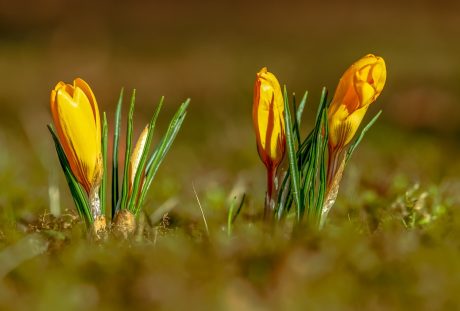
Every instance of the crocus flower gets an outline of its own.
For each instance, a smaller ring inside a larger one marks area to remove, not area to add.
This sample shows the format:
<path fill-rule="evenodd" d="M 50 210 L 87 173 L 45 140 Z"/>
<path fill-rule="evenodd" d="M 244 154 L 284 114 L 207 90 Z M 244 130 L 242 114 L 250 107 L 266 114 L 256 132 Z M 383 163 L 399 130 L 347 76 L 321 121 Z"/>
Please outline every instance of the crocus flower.
<path fill-rule="evenodd" d="M 384 87 L 386 79 L 386 69 L 384 60 L 380 57 L 369 54 L 360 59 L 347 69 L 340 80 L 335 93 L 334 97 L 328 110 L 329 132 L 329 145 L 330 149 L 340 149 L 349 144 L 356 132 L 369 106 L 375 101 L 382 91 Z"/>
<path fill-rule="evenodd" d="M 71 168 L 74 175 L 78 181 L 83 187 L 88 195 L 98 189 L 101 181 L 103 171 L 101 147 L 101 127 L 98 106 L 94 95 L 91 89 L 87 83 L 78 77 L 73 81 L 73 85 L 59 82 L 51 93 L 51 111 L 59 139 Z"/>
<path fill-rule="evenodd" d="M 144 150 L 149 131 L 149 127 L 147 126 L 146 126 L 140 135 L 138 140 L 135 146 L 131 156 L 129 170 L 129 192 L 131 195 L 133 185 L 142 156 L 142 154 Z M 141 182 L 142 183 L 143 182 L 143 178 L 142 177 Z"/>
<path fill-rule="evenodd" d="M 285 131 L 284 108 L 284 101 L 279 83 L 275 76 L 264 67 L 257 74 L 254 88 L 253 111 L 253 122 L 255 130 L 258 152 L 261 159 L 267 168 L 267 170 L 275 170 L 281 162 L 284 156 L 285 150 Z"/>
<path fill-rule="evenodd" d="M 254 88 L 253 111 L 253 122 L 255 130 L 258 153 L 267 170 L 267 191 L 266 195 L 264 215 L 267 220 L 269 215 L 269 211 L 274 208 L 274 199 L 273 192 L 276 187 L 275 180 L 278 166 L 284 158 L 286 141 L 285 134 L 284 105 L 284 101 L 279 83 L 275 76 L 264 67 L 257 74 Z"/>

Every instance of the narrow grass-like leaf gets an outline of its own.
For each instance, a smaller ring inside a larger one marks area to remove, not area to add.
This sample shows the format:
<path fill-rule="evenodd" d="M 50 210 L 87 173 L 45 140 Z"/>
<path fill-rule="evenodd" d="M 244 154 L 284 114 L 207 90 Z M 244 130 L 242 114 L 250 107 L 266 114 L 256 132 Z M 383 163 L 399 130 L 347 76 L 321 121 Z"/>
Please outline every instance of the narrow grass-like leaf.
<path fill-rule="evenodd" d="M 302 119 L 303 113 L 306 103 L 308 95 L 308 91 L 306 91 L 300 102 L 298 107 L 297 110 L 296 116 L 297 124 L 301 125 L 301 121 Z"/>
<path fill-rule="evenodd" d="M 120 209 L 125 209 L 127 206 L 128 198 L 129 172 L 129 166 L 131 155 L 132 136 L 133 128 L 133 118 L 135 102 L 135 98 L 136 90 L 133 90 L 131 100 L 129 113 L 127 123 L 126 139 L 125 158 L 122 189 L 121 199 L 120 197 L 121 202 Z"/>
<path fill-rule="evenodd" d="M 234 215 L 233 215 L 231 223 L 232 222 L 233 224 L 236 220 L 241 211 L 245 201 L 246 197 L 246 193 L 244 193 L 241 200 L 238 208 Z"/>
<path fill-rule="evenodd" d="M 135 176 L 130 198 L 128 204 L 128 209 L 136 215 L 140 212 L 140 206 L 136 203 L 140 202 L 138 200 L 139 187 L 143 178 L 145 177 L 145 168 L 153 137 L 153 135 L 157 119 L 163 105 L 164 97 L 161 97 L 160 101 L 156 110 L 150 122 L 146 141 L 137 170 Z"/>
<path fill-rule="evenodd" d="M 290 182 L 290 171 L 288 170 L 282 180 L 281 185 L 279 189 L 279 193 L 277 203 L 275 207 L 275 211 L 276 217 L 279 221 L 286 213 L 288 213 L 291 207 L 293 202 L 292 195 L 292 188 Z M 298 149 L 296 155 L 298 164 L 299 171 L 306 166 L 305 164 L 307 160 L 305 150 L 309 150 L 313 137 L 313 130 L 307 137 L 300 145 Z M 300 131 L 300 126 L 304 109 L 307 101 L 308 91 L 306 91 L 302 99 L 297 108 L 296 117 L 296 123 Z M 300 175 L 300 180 L 301 180 L 303 175 Z"/>
<path fill-rule="evenodd" d="M 288 184 L 289 178 L 288 173 L 287 171 L 282 181 L 279 189 L 278 192 L 277 205 L 276 203 L 274 211 L 277 220 L 281 220 L 284 214 L 286 203 L 287 198 L 290 192 L 290 190 Z"/>
<path fill-rule="evenodd" d="M 62 146 L 52 126 L 48 124 L 48 128 L 54 141 L 60 164 L 62 168 L 77 210 L 80 216 L 84 219 L 87 226 L 89 226 L 93 221 L 88 202 L 87 197 L 81 186 L 79 184 L 72 172 L 70 166 L 66 157 Z"/>
<path fill-rule="evenodd" d="M 238 208 L 234 214 L 234 210 L 236 205 L 236 196 L 232 201 L 228 212 L 227 219 L 227 235 L 230 236 L 231 236 L 232 232 L 233 224 L 235 221 L 241 210 L 245 200 L 246 194 L 244 193 L 241 200 Z"/>
<path fill-rule="evenodd" d="M 308 144 L 308 148 L 304 148 L 302 156 L 304 160 L 301 164 L 301 168 L 303 179 L 301 190 L 302 192 L 302 196 L 307 200 L 307 212 L 309 220 L 313 220 L 316 218 L 315 205 L 315 198 L 317 186 L 318 168 L 318 164 L 321 152 L 322 126 L 324 116 L 326 112 L 327 94 L 327 90 L 323 88 L 319 106 L 318 108 L 314 130 L 310 133 L 311 137 Z"/>
<path fill-rule="evenodd" d="M 169 125 L 168 129 L 166 133 L 160 142 L 157 146 L 146 167 L 146 173 L 145 180 L 143 186 L 141 190 L 141 194 L 139 200 L 138 207 L 142 206 L 144 200 L 154 178 L 160 166 L 179 131 L 186 116 L 186 110 L 190 102 L 190 99 L 187 99 L 180 107 L 174 116 Z"/>
<path fill-rule="evenodd" d="M 119 138 L 121 126 L 121 112 L 122 108 L 123 98 L 124 89 L 122 87 L 120 94 L 117 105 L 115 117 L 114 133 L 113 142 L 112 165 L 112 208 L 111 206 L 112 220 L 115 215 L 116 209 L 119 199 L 119 173 L 118 168 L 119 162 L 118 164 L 119 146 Z"/>
<path fill-rule="evenodd" d="M 346 161 L 348 162 L 352 154 L 363 138 L 366 133 L 372 126 L 377 120 L 380 116 L 382 112 L 382 110 L 380 110 L 365 127 L 364 127 L 359 136 L 351 145 L 348 150 L 346 154 Z"/>
<path fill-rule="evenodd" d="M 286 136 L 286 141 L 288 156 L 291 179 L 291 183 L 293 191 L 293 195 L 297 206 L 296 213 L 296 218 L 299 223 L 303 212 L 303 205 L 300 198 L 300 193 L 299 189 L 300 185 L 299 177 L 299 173 L 297 165 L 297 161 L 293 135 L 291 116 L 288 97 L 286 87 L 284 85 L 285 126 Z"/>
<path fill-rule="evenodd" d="M 328 126 L 327 113 L 324 105 L 322 116 L 321 128 L 320 133 L 320 138 L 319 145 L 320 143 L 319 166 L 319 180 L 317 192 L 316 197 L 315 211 L 316 219 L 316 225 L 320 225 L 326 190 L 327 184 L 327 169 L 326 165 L 327 161 L 326 154 L 327 154 L 328 138 Z"/>
<path fill-rule="evenodd" d="M 202 216 L 206 231 L 208 238 L 209 236 L 209 229 L 206 217 L 204 211 L 204 210 L 201 203 L 195 188 L 193 184 L 192 185 L 193 189 L 197 202 L 198 205 L 201 212 Z"/>
<path fill-rule="evenodd" d="M 292 204 L 292 190 L 290 182 L 290 171 L 288 170 L 285 175 L 281 184 L 280 191 L 283 195 L 278 196 L 278 208 L 276 211 L 280 220 L 281 216 L 289 211 Z M 313 140 L 314 129 L 302 143 L 299 149 L 296 154 L 297 161 L 297 165 L 299 169 L 300 177 L 300 181 L 304 180 L 308 166 L 309 159 L 310 153 L 306 151 L 310 150 Z M 301 184 L 301 189 L 303 188 Z"/>
<path fill-rule="evenodd" d="M 106 216 L 106 208 L 107 204 L 106 199 L 107 175 L 108 177 L 107 166 L 107 149 L 108 131 L 108 127 L 106 114 L 104 111 L 103 115 L 102 136 L 102 142 L 101 140 L 102 147 L 103 169 L 103 174 L 101 182 L 101 186 L 99 191 L 100 197 L 101 207 L 101 211 L 102 215 Z"/>
<path fill-rule="evenodd" d="M 292 99 L 293 105 L 292 103 L 293 111 L 293 115 L 295 116 L 293 119 L 293 131 L 295 135 L 297 144 L 297 150 L 299 149 L 301 144 L 300 137 L 300 126 L 297 121 L 297 109 L 295 93 L 294 94 L 293 92 Z"/>
<path fill-rule="evenodd" d="M 186 114 L 186 110 L 190 102 L 190 99 L 187 99 L 179 108 L 176 112 L 169 124 L 167 132 L 165 134 L 155 150 L 154 154 L 151 157 L 147 165 L 146 170 L 151 171 L 155 161 L 156 161 L 158 152 L 168 147 L 167 140 L 168 140 L 177 133 L 181 126 L 178 126 L 185 116 Z"/>
<path fill-rule="evenodd" d="M 173 143 L 176 136 L 179 131 L 186 116 L 186 111 L 184 110 L 171 122 L 168 131 L 159 144 L 155 150 L 149 162 L 150 166 L 147 167 L 147 172 L 145 190 L 142 200 L 144 199 L 145 195 L 149 188 L 165 156 Z"/>
<path fill-rule="evenodd" d="M 327 183 L 326 159 L 328 138 L 328 131 L 327 108 L 327 89 L 323 88 L 322 96 L 322 100 L 320 103 L 320 118 L 317 130 L 317 139 L 316 143 L 317 147 L 315 174 L 315 179 L 318 179 L 318 183 L 315 189 L 314 188 L 316 201 L 314 206 L 315 224 L 317 226 L 319 226 L 321 219 L 321 211 L 323 206 Z"/>
<path fill-rule="evenodd" d="M 284 178 L 281 184 L 277 208 L 275 212 L 278 220 L 287 215 L 293 204 L 297 206 L 296 212 L 297 222 L 301 221 L 305 212 L 312 225 L 318 226 L 320 221 L 322 204 L 324 200 L 326 189 L 326 161 L 328 137 L 327 118 L 327 89 L 323 88 L 319 106 L 316 115 L 315 126 L 305 139 L 299 146 L 298 150 L 294 153 L 295 149 L 293 139 L 296 130 L 300 129 L 300 125 L 304 108 L 306 104 L 308 93 L 305 93 L 298 107 L 294 106 L 294 126 L 289 126 L 291 122 L 292 117 L 285 87 L 285 102 L 287 146 L 289 162 L 289 169 Z M 290 133 L 289 128 L 293 131 Z M 293 174 L 298 175 L 293 177 Z"/>
<path fill-rule="evenodd" d="M 324 111 L 322 110 L 327 108 L 327 100 L 328 92 L 326 87 L 323 87 L 320 100 L 320 105 L 318 108 L 316 118 L 316 122 L 319 123 L 321 122 L 321 113 Z"/>
<path fill-rule="evenodd" d="M 232 233 L 232 225 L 233 211 L 236 204 L 235 202 L 236 200 L 236 196 L 232 201 L 230 205 L 230 207 L 227 216 L 227 236 L 229 236 L 230 237 Z"/>

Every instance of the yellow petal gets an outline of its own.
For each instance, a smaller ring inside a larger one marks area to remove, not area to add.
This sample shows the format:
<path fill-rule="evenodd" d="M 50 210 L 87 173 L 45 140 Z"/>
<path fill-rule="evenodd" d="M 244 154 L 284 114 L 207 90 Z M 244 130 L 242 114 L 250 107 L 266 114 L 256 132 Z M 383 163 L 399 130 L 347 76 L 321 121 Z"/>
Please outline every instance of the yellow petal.
<path fill-rule="evenodd" d="M 63 82 L 61 81 L 57 83 L 54 89 L 54 91 L 58 91 L 57 90 L 62 88 L 66 86 L 67 85 Z"/>
<path fill-rule="evenodd" d="M 101 155 L 101 134 L 97 124 L 101 120 L 95 120 L 95 107 L 92 103 L 82 88 L 60 82 L 56 85 L 55 89 L 51 91 L 51 109 L 54 121 L 60 141 L 72 170 L 75 176 L 85 189 L 89 193 L 94 183 L 99 180 L 102 174 Z"/>
<path fill-rule="evenodd" d="M 100 141 L 101 139 L 101 129 L 100 116 L 98 107 L 96 99 L 93 92 L 89 86 L 83 79 L 79 78 L 78 78 L 74 80 L 74 86 L 80 88 L 84 92 L 88 99 L 91 105 L 91 107 L 93 111 L 94 119 L 96 123 L 97 135 L 98 135 L 97 140 Z"/>
<path fill-rule="evenodd" d="M 385 63 L 383 59 L 372 54 L 368 54 L 357 61 L 349 67 L 340 80 L 328 111 L 328 119 L 330 127 L 329 134 L 329 142 L 332 147 L 342 147 L 350 142 L 357 130 L 367 110 L 369 105 L 375 101 L 382 91 L 386 80 L 386 70 Z"/>
<path fill-rule="evenodd" d="M 362 107 L 370 105 L 375 99 L 377 95 L 376 91 L 372 85 L 366 82 L 356 82 L 355 85 L 355 89 L 356 93 L 358 96 L 357 101 L 359 102 L 359 106 L 357 107 Z M 352 113 L 355 111 L 349 111 Z"/>
<path fill-rule="evenodd" d="M 374 66 L 372 71 L 372 75 L 374 82 L 375 88 L 377 92 L 377 94 L 380 94 L 384 87 L 386 80 L 386 75 L 387 75 L 385 63 L 383 59 L 379 57 L 377 62 Z"/>
<path fill-rule="evenodd" d="M 275 76 L 264 67 L 259 72 L 256 79 L 254 91 L 253 114 L 253 120 L 256 136 L 258 151 L 261 158 L 267 167 L 272 166 L 277 166 L 281 161 L 284 155 L 285 146 L 284 119 L 284 102 L 279 83 Z"/>

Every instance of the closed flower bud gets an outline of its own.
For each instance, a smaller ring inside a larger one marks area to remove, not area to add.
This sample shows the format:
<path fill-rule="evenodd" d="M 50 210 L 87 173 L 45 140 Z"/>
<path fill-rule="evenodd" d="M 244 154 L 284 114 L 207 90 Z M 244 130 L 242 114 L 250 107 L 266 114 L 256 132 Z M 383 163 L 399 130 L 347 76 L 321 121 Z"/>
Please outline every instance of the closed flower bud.
<path fill-rule="evenodd" d="M 101 128 L 99 112 L 97 102 L 91 89 L 86 82 L 78 78 L 73 81 L 73 85 L 59 82 L 51 93 L 50 103 L 52 115 L 59 139 L 71 168 L 74 175 L 78 181 L 89 195 L 98 188 L 102 177 L 103 169 L 101 146 Z"/>
<path fill-rule="evenodd" d="M 356 132 L 370 104 L 374 102 L 383 90 L 386 79 L 386 69 L 384 60 L 380 57 L 368 54 L 356 62 L 345 72 L 340 80 L 328 111 L 329 131 L 329 144 L 331 149 L 339 149 L 349 144 Z"/>
<path fill-rule="evenodd" d="M 130 159 L 129 174 L 130 179 L 129 180 L 129 193 L 131 194 L 134 183 L 135 178 L 142 156 L 142 154 L 144 150 L 146 142 L 148 136 L 149 128 L 150 127 L 146 126 L 140 135 L 140 136 L 136 144 Z M 142 183 L 143 182 L 143 178 L 142 177 L 141 182 Z"/>
<path fill-rule="evenodd" d="M 268 170 L 275 170 L 282 160 L 285 152 L 285 131 L 284 108 L 284 101 L 279 83 L 275 76 L 264 67 L 257 74 L 254 88 L 253 111 L 253 122 L 255 130 L 258 152 L 261 159 L 264 163 Z"/>

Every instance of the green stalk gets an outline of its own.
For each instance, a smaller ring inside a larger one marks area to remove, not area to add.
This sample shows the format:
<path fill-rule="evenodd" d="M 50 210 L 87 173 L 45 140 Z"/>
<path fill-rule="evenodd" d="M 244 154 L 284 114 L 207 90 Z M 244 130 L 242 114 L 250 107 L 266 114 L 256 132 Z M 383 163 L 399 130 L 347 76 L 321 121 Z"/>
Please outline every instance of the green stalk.
<path fill-rule="evenodd" d="M 67 183 L 78 212 L 81 218 L 83 218 L 88 228 L 92 224 L 93 220 L 90 210 L 89 205 L 86 194 L 76 179 L 72 172 L 64 151 L 62 145 L 61 145 L 52 125 L 47 125 L 48 128 L 51 134 L 54 141 L 60 164 L 66 178 Z"/>
<path fill-rule="evenodd" d="M 112 165 L 112 206 L 111 211 L 112 219 L 114 219 L 117 208 L 117 205 L 119 201 L 119 177 L 118 164 L 119 144 L 119 140 L 121 125 L 121 114 L 123 98 L 124 89 L 122 87 L 120 94 L 117 105 L 115 117 L 115 121 L 113 142 Z"/>
<path fill-rule="evenodd" d="M 232 200 L 227 216 L 227 236 L 230 237 L 232 233 L 232 221 L 234 208 L 236 204 L 235 202 L 236 198 L 233 199 L 235 200 Z"/>
<path fill-rule="evenodd" d="M 324 121 L 323 121 L 326 116 L 327 98 L 327 92 L 326 88 L 323 88 L 319 106 L 316 117 L 315 127 L 312 132 L 312 140 L 308 149 L 305 149 L 306 155 L 306 169 L 302 189 L 303 196 L 307 201 L 307 213 L 309 220 L 314 220 L 315 223 L 317 216 L 316 213 L 316 202 L 315 198 L 318 194 L 317 190 L 318 166 L 323 150 L 321 142 L 322 132 L 324 129 L 322 128 Z M 320 184 L 319 188 L 321 188 L 321 180 Z"/>
<path fill-rule="evenodd" d="M 169 125 L 168 129 L 166 133 L 160 142 L 157 146 L 148 163 L 146 167 L 146 174 L 144 183 L 141 192 L 139 199 L 138 208 L 142 206 L 144 200 L 154 178 L 160 166 L 172 144 L 185 119 L 187 112 L 187 108 L 190 102 L 190 99 L 187 99 L 180 107 L 174 116 Z"/>
<path fill-rule="evenodd" d="M 101 144 L 102 144 L 103 171 L 103 175 L 102 177 L 100 190 L 99 190 L 101 206 L 101 213 L 105 218 L 106 214 L 106 204 L 107 206 L 106 197 L 106 188 L 108 172 L 107 171 L 107 153 L 108 127 L 106 114 L 104 111 L 103 115 L 102 138 Z"/>
<path fill-rule="evenodd" d="M 123 180 L 121 199 L 121 204 L 119 208 L 124 210 L 127 206 L 128 198 L 129 172 L 129 164 L 131 156 L 132 135 L 133 129 L 133 118 L 135 102 L 135 98 L 136 90 L 133 90 L 133 93 L 131 99 L 130 107 L 127 124 L 126 140 L 125 157 Z"/>
<path fill-rule="evenodd" d="M 296 116 L 297 124 L 301 125 L 301 122 L 303 113 L 306 103 L 308 95 L 308 91 L 306 91 L 303 96 L 301 101 L 298 106 Z"/>
<path fill-rule="evenodd" d="M 300 196 L 299 187 L 300 182 L 299 179 L 299 170 L 298 172 L 296 153 L 294 145 L 293 131 L 291 122 L 292 122 L 288 98 L 287 93 L 286 86 L 284 86 L 284 95 L 285 117 L 285 123 L 286 139 L 288 155 L 290 171 L 291 179 L 291 183 L 293 191 L 293 194 L 297 209 L 296 210 L 296 216 L 297 222 L 300 222 L 303 211 L 303 207 Z"/>
<path fill-rule="evenodd" d="M 301 144 L 300 137 L 300 127 L 297 121 L 297 110 L 295 93 L 294 92 L 292 97 L 293 105 L 292 103 L 294 119 L 293 127 L 293 131 L 295 134 L 297 145 L 297 150 L 299 149 Z"/>
<path fill-rule="evenodd" d="M 151 144 L 156 123 L 159 113 L 163 105 L 164 97 L 161 97 L 160 101 L 152 119 L 150 120 L 146 141 L 136 173 L 132 189 L 127 208 L 136 216 L 140 210 L 140 206 L 137 205 L 139 202 L 138 198 L 139 188 L 141 181 L 145 176 L 145 168 L 148 154 L 150 150 Z"/>
<path fill-rule="evenodd" d="M 316 221 L 316 225 L 320 226 L 322 214 L 322 209 L 324 205 L 324 200 L 327 189 L 327 185 L 326 158 L 328 142 L 328 125 L 327 114 L 326 109 L 323 110 L 322 120 L 320 133 L 320 146 L 321 146 L 319 158 L 319 183 L 316 203 L 315 205 Z"/>
<path fill-rule="evenodd" d="M 264 219 L 268 221 L 272 218 L 270 214 L 270 212 L 274 212 L 272 210 L 272 201 L 274 201 L 273 194 L 274 186 L 274 182 L 276 175 L 276 169 L 271 165 L 266 169 L 267 171 L 267 189 L 265 201 L 264 214 Z"/>
<path fill-rule="evenodd" d="M 371 120 L 364 128 L 361 132 L 358 138 L 352 144 L 349 148 L 346 154 L 346 161 L 348 162 L 352 154 L 363 138 L 366 133 L 372 126 L 377 120 L 380 116 L 382 112 L 382 110 L 380 110 Z"/>

